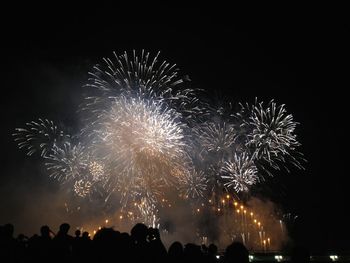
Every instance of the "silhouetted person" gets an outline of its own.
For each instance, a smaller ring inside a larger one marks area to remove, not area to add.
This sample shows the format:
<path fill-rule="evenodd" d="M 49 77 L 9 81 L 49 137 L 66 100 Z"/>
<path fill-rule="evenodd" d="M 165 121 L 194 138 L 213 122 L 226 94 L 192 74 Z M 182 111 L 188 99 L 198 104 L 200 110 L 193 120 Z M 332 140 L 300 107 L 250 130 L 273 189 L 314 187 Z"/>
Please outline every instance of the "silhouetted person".
<path fill-rule="evenodd" d="M 80 237 L 78 242 L 79 242 L 77 247 L 73 247 L 73 251 L 74 255 L 76 261 L 81 262 L 89 262 L 91 259 L 92 252 L 91 251 L 93 248 L 92 244 L 92 240 L 90 238 L 89 233 L 85 231 L 86 232 L 83 232 L 81 237 Z"/>
<path fill-rule="evenodd" d="M 153 262 L 162 262 L 166 259 L 167 255 L 167 252 L 165 247 L 161 240 L 159 230 L 156 228 L 149 227 L 148 231 L 147 238 L 149 250 L 150 260 Z"/>
<path fill-rule="evenodd" d="M 184 252 L 184 262 L 201 262 L 204 260 L 204 256 L 201 250 L 201 246 L 195 244 L 189 243 L 185 245 Z"/>
<path fill-rule="evenodd" d="M 119 244 L 120 242 L 120 232 L 118 231 L 113 230 L 113 228 L 102 228 L 96 233 L 93 239 L 94 252 L 94 256 L 95 260 L 102 261 L 106 261 L 112 257 L 118 257 L 119 252 L 120 248 Z"/>
<path fill-rule="evenodd" d="M 172 243 L 169 248 L 168 251 L 168 262 L 172 263 L 183 262 L 184 253 L 183 251 L 183 247 L 181 243 L 176 241 L 177 242 Z"/>
<path fill-rule="evenodd" d="M 216 245 L 214 244 L 210 244 L 207 251 L 207 262 L 210 263 L 214 263 L 218 261 L 218 259 L 216 258 L 218 251 L 218 249 Z"/>
<path fill-rule="evenodd" d="M 39 236 L 38 234 L 35 234 L 29 238 L 28 243 L 27 253 L 29 258 L 30 262 L 40 262 L 38 258 L 40 253 Z"/>
<path fill-rule="evenodd" d="M 86 230 L 84 233 L 83 231 L 82 238 L 85 239 L 91 240 L 88 232 Z"/>
<path fill-rule="evenodd" d="M 82 245 L 81 236 L 81 232 L 78 228 L 75 232 L 75 237 L 73 239 L 72 248 L 72 252 L 73 260 L 75 261 L 79 261 L 79 260 L 82 256 L 84 253 Z"/>
<path fill-rule="evenodd" d="M 73 241 L 73 237 L 68 234 L 69 228 L 70 230 L 70 226 L 68 223 L 64 223 L 62 224 L 61 224 L 58 232 L 54 238 L 53 239 L 53 245 L 54 253 L 53 257 L 57 260 L 68 261 L 71 259 L 72 245 Z"/>
<path fill-rule="evenodd" d="M 20 233 L 16 239 L 15 257 L 16 262 L 25 262 L 27 250 L 28 242 L 28 237 Z"/>
<path fill-rule="evenodd" d="M 204 244 L 202 244 L 201 247 L 201 249 L 204 255 L 207 255 L 208 251 L 208 247 Z"/>
<path fill-rule="evenodd" d="M 291 262 L 294 263 L 306 263 L 310 262 L 310 254 L 309 250 L 304 247 L 298 246 L 296 246 L 292 251 L 291 258 Z"/>
<path fill-rule="evenodd" d="M 224 262 L 227 263 L 248 263 L 249 261 L 249 253 L 245 246 L 242 243 L 238 242 L 234 242 L 226 248 L 224 258 Z"/>
<path fill-rule="evenodd" d="M 135 245 L 136 244 L 143 244 L 147 243 L 148 227 L 145 225 L 141 223 L 137 223 L 131 230 L 131 237 Z"/>
<path fill-rule="evenodd" d="M 25 248 L 27 247 L 28 237 L 23 234 L 19 234 L 16 240 L 17 244 L 19 244 L 19 246 Z"/>
<path fill-rule="evenodd" d="M 46 262 L 50 260 L 52 255 L 52 240 L 51 236 L 52 232 L 48 226 L 46 225 L 45 225 L 41 227 L 40 230 L 41 235 L 35 240 L 37 248 L 38 256 L 37 254 L 38 262 Z"/>
<path fill-rule="evenodd" d="M 53 233 L 47 225 L 45 225 L 41 227 L 40 230 L 41 235 L 40 236 L 41 241 L 46 245 L 52 241 L 51 235 L 55 236 L 54 235 Z"/>
<path fill-rule="evenodd" d="M 149 244 L 147 240 L 148 234 L 148 227 L 145 225 L 141 223 L 137 223 L 131 230 L 132 250 L 132 260 L 137 263 L 140 262 L 150 262 L 150 258 Z"/>
<path fill-rule="evenodd" d="M 85 251 L 89 251 L 92 246 L 92 241 L 91 241 L 89 233 L 85 231 L 86 232 L 83 232 L 81 239 L 81 245 L 83 250 Z"/>
<path fill-rule="evenodd" d="M 82 243 L 84 247 L 85 248 L 89 248 L 87 247 L 91 246 L 91 241 L 89 233 L 85 231 L 86 232 L 83 232 L 81 239 Z"/>

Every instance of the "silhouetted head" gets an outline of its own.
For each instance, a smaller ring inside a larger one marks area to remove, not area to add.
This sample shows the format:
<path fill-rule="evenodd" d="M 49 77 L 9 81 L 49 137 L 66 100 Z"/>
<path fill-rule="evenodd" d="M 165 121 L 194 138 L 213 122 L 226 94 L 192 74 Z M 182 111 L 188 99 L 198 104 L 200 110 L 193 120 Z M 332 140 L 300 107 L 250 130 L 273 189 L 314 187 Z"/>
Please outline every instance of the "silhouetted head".
<path fill-rule="evenodd" d="M 291 261 L 294 263 L 294 262 L 301 263 L 305 263 L 310 262 L 310 253 L 308 249 L 304 247 L 300 246 L 296 246 L 293 250 L 291 256 Z"/>
<path fill-rule="evenodd" d="M 17 240 L 21 242 L 27 240 L 28 238 L 23 234 L 19 234 L 17 238 Z"/>
<path fill-rule="evenodd" d="M 242 243 L 238 242 L 234 242 L 226 248 L 225 253 L 225 258 L 224 256 L 225 262 L 240 263 L 248 263 L 249 261 L 249 253 L 245 246 Z"/>
<path fill-rule="evenodd" d="M 81 233 L 81 232 L 78 228 L 75 232 L 75 236 L 78 237 L 80 237 Z"/>
<path fill-rule="evenodd" d="M 103 251 L 107 253 L 107 251 L 112 252 L 119 242 L 120 238 L 120 232 L 116 231 L 112 228 L 101 228 L 101 229 L 97 231 L 93 238 L 93 241 L 95 245 L 101 251 L 99 252 Z"/>
<path fill-rule="evenodd" d="M 208 252 L 208 248 L 204 243 L 203 245 L 202 243 L 201 248 L 204 253 L 207 253 Z"/>
<path fill-rule="evenodd" d="M 202 255 L 201 246 L 191 243 L 189 243 L 185 245 L 184 252 L 184 257 L 188 260 L 196 260 L 200 259 Z"/>
<path fill-rule="evenodd" d="M 70 228 L 70 225 L 68 223 L 64 223 L 60 225 L 59 231 L 64 234 L 67 234 Z"/>
<path fill-rule="evenodd" d="M 179 258 L 183 256 L 183 247 L 181 243 L 177 241 L 173 242 L 170 246 L 168 250 L 168 253 L 169 257 L 174 258 Z"/>
<path fill-rule="evenodd" d="M 41 227 L 40 230 L 41 236 L 46 237 L 48 237 L 50 234 L 50 228 L 46 225 L 45 225 Z"/>
<path fill-rule="evenodd" d="M 218 249 L 216 245 L 214 244 L 210 244 L 208 248 L 208 254 L 212 255 L 216 255 L 218 251 Z"/>
<path fill-rule="evenodd" d="M 89 238 L 89 233 L 85 231 L 85 232 L 82 233 L 82 237 L 85 238 Z"/>
<path fill-rule="evenodd" d="M 148 227 L 145 225 L 141 223 L 137 223 L 131 230 L 131 235 L 133 239 L 137 242 L 145 242 L 148 234 Z"/>

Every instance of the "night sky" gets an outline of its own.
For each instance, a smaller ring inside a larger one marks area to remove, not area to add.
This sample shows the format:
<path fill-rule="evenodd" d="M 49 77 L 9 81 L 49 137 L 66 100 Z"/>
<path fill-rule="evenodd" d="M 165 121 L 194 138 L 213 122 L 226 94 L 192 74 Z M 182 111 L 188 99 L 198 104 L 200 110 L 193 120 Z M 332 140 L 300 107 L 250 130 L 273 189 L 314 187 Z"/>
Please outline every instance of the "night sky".
<path fill-rule="evenodd" d="M 273 99 L 280 104 L 286 104 L 287 109 L 300 124 L 295 130 L 302 145 L 301 149 L 308 161 L 305 171 L 292 170 L 290 174 L 282 173 L 272 181 L 267 196 L 294 215 L 298 215 L 292 235 L 294 239 L 316 250 L 349 248 L 350 227 L 348 184 L 346 167 L 348 163 L 348 123 L 346 90 L 349 86 L 349 23 L 340 16 L 332 17 L 311 11 L 300 13 L 261 14 L 258 10 L 242 14 L 239 9 L 216 14 L 221 16 L 220 20 L 214 19 L 215 10 L 203 12 L 195 9 L 178 9 L 170 15 L 165 12 L 156 15 L 117 8 L 111 10 L 108 6 L 94 7 L 85 10 L 54 7 L 45 11 L 11 10 L 11 15 L 1 17 L 2 48 L 1 53 L 1 105 L 2 119 L 1 130 L 0 217 L 0 224 L 11 222 L 23 222 L 30 212 L 24 208 L 30 202 L 36 202 L 35 193 L 52 191 L 52 186 L 35 158 L 27 158 L 23 152 L 18 150 L 11 135 L 15 128 L 23 126 L 26 122 L 42 117 L 60 122 L 73 131 L 80 125 L 75 112 L 82 97 L 89 70 L 104 57 L 112 56 L 112 52 L 121 53 L 125 51 L 145 49 L 151 52 L 161 51 L 161 58 L 178 65 L 183 75 L 189 75 L 192 87 L 205 89 L 214 97 L 230 99 L 236 102 L 252 102 L 255 97 L 265 101 Z"/>

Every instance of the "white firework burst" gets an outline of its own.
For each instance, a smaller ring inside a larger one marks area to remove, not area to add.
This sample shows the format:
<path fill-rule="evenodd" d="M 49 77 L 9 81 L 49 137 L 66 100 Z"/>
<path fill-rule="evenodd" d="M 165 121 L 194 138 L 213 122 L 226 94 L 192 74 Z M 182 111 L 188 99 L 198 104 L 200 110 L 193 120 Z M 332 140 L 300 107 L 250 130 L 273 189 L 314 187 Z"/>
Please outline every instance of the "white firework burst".
<path fill-rule="evenodd" d="M 218 123 L 212 122 L 208 122 L 204 123 L 195 129 L 194 131 L 199 140 L 199 142 L 204 149 L 209 152 L 230 152 L 235 142 L 236 134 L 233 125 L 227 123 L 222 121 Z"/>
<path fill-rule="evenodd" d="M 92 176 L 92 181 L 98 182 L 106 179 L 106 175 L 104 170 L 104 166 L 102 162 L 98 162 L 94 160 L 92 161 L 90 161 L 89 165 L 88 163 L 88 168 L 89 172 Z"/>
<path fill-rule="evenodd" d="M 92 186 L 92 183 L 88 181 L 85 181 L 81 179 L 76 181 L 75 182 L 73 188 L 75 194 L 78 196 L 83 198 L 90 194 Z"/>
<path fill-rule="evenodd" d="M 180 185 L 180 193 L 186 198 L 198 198 L 203 197 L 205 192 L 207 189 L 208 180 L 205 175 L 203 171 L 198 172 L 194 170 L 183 174 L 183 175 L 180 180 L 181 180 Z"/>
<path fill-rule="evenodd" d="M 248 122 L 251 127 L 251 132 L 247 135 L 248 139 L 247 146 L 253 150 L 253 157 L 259 160 L 264 160 L 268 162 L 270 166 L 276 169 L 280 169 L 276 161 L 283 163 L 288 161 L 301 168 L 300 162 L 292 155 L 296 153 L 296 148 L 301 145 L 296 138 L 295 129 L 298 123 L 293 121 L 293 116 L 287 113 L 284 105 L 277 106 L 275 102 L 271 101 L 265 108 L 262 102 L 252 107 L 251 115 Z"/>
<path fill-rule="evenodd" d="M 235 154 L 234 155 L 232 160 L 227 161 L 222 169 L 223 175 L 221 176 L 224 181 L 224 185 L 229 188 L 233 187 L 237 193 L 242 191 L 247 192 L 251 186 L 257 183 L 258 179 L 257 172 L 258 172 L 257 168 L 251 158 L 246 154 L 244 153 L 239 155 Z"/>
<path fill-rule="evenodd" d="M 123 55 L 118 55 L 114 52 L 114 58 L 103 58 L 104 65 L 94 66 L 95 72 L 89 74 L 92 76 L 88 85 L 104 92 L 115 95 L 126 90 L 134 92 L 140 90 L 141 94 L 146 93 L 147 96 L 151 95 L 156 91 L 160 93 L 159 95 L 164 94 L 169 91 L 170 88 L 175 86 L 183 81 L 182 79 L 178 77 L 178 70 L 175 64 L 171 64 L 165 61 L 159 62 L 158 59 L 160 52 L 159 52 L 152 58 L 149 53 L 142 50 L 140 54 L 137 54 L 135 50 L 134 50 L 131 56 L 125 51 Z"/>
<path fill-rule="evenodd" d="M 55 145 L 60 145 L 65 142 L 69 141 L 70 136 L 66 134 L 60 129 L 57 126 L 53 121 L 47 119 L 43 119 L 39 118 L 38 121 L 32 121 L 26 124 L 26 128 L 15 128 L 16 132 L 13 135 L 20 149 L 26 149 L 28 155 L 30 156 L 38 151 L 40 153 L 41 157 L 45 157 L 51 153 L 52 149 Z"/>
<path fill-rule="evenodd" d="M 104 118 L 101 124 L 101 129 L 98 134 L 104 143 L 110 147 L 112 153 L 120 160 L 127 163 L 126 167 L 134 167 L 138 164 L 141 169 L 148 168 L 146 164 L 153 163 L 150 161 L 157 161 L 161 164 L 168 164 L 172 161 L 180 161 L 185 154 L 185 148 L 183 131 L 184 125 L 177 121 L 177 113 L 170 109 L 162 109 L 162 104 L 146 101 L 139 99 L 130 99 L 123 97 L 116 100 L 111 110 Z"/>
<path fill-rule="evenodd" d="M 194 112 L 198 114 L 202 112 L 203 107 L 199 106 L 200 102 L 196 96 L 194 90 L 187 88 L 177 88 L 179 84 L 183 83 L 183 79 L 178 76 L 179 74 L 175 64 L 171 64 L 165 61 L 158 61 L 159 51 L 153 58 L 149 53 L 142 50 L 139 54 L 134 51 L 130 56 L 126 51 L 122 56 L 115 53 L 113 58 L 104 58 L 102 65 L 96 65 L 93 72 L 90 72 L 91 78 L 86 86 L 89 87 L 92 94 L 86 97 L 84 102 L 81 106 L 82 112 L 87 111 L 89 118 L 94 118 L 102 111 L 109 108 L 114 98 L 122 95 L 130 97 L 138 96 L 146 99 L 166 102 L 170 106 L 176 109 L 183 114 L 186 120 L 190 119 Z"/>
<path fill-rule="evenodd" d="M 86 171 L 88 167 L 89 163 L 89 158 L 87 153 L 85 147 L 80 144 L 74 145 L 70 143 L 64 143 L 62 148 L 55 146 L 52 148 L 52 152 L 49 156 L 45 158 L 46 162 L 45 163 L 47 169 L 50 173 L 50 176 L 62 182 L 72 180 L 79 179 L 87 175 Z"/>
<path fill-rule="evenodd" d="M 141 174 L 152 174 L 159 176 L 168 177 L 170 171 L 177 166 L 183 166 L 186 155 L 186 149 L 184 141 L 183 126 L 177 119 L 177 113 L 170 109 L 164 108 L 162 104 L 153 102 L 145 101 L 139 98 L 134 99 L 130 98 L 120 97 L 114 104 L 110 112 L 102 116 L 100 122 L 100 128 L 96 130 L 96 134 L 101 144 L 109 155 L 105 158 L 112 158 L 123 173 L 134 174 L 137 176 Z"/>

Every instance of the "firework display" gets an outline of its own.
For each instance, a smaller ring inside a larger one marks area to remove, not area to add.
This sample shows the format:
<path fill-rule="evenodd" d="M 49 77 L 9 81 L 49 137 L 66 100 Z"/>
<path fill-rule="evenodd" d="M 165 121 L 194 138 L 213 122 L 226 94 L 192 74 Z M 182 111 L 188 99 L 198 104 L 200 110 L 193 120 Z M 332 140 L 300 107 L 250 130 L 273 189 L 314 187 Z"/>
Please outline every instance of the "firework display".
<path fill-rule="evenodd" d="M 39 154 L 42 158 L 49 175 L 78 198 L 89 201 L 97 197 L 102 197 L 103 202 L 114 205 L 126 213 L 125 217 L 141 220 L 154 227 L 159 226 L 161 210 L 185 198 L 189 203 L 188 208 L 197 211 L 198 204 L 209 201 L 217 208 L 222 201 L 222 196 L 227 194 L 236 198 L 262 182 L 266 174 L 273 176 L 273 170 L 288 169 L 288 163 L 302 169 L 303 157 L 298 151 L 299 144 L 295 131 L 297 124 L 284 105 L 277 105 L 273 100 L 266 104 L 257 101 L 253 104 L 238 104 L 238 111 L 234 111 L 231 102 L 228 107 L 222 106 L 217 109 L 200 99 L 198 91 L 187 87 L 182 79 L 176 66 L 164 61 L 159 61 L 159 53 L 153 57 L 144 50 L 120 55 L 114 54 L 114 58 L 104 58 L 101 64 L 94 67 L 86 86 L 88 95 L 84 98 L 79 111 L 83 120 L 84 126 L 72 136 L 66 134 L 51 121 L 41 119 L 27 123 L 25 128 L 17 128 L 13 135 L 20 149 L 25 149 L 28 155 Z M 249 239 L 248 232 L 244 229 L 242 239 Z M 236 213 L 246 214 L 248 210 L 236 209 Z M 168 205 L 164 206 L 164 200 L 169 200 Z M 246 221 L 240 225 L 247 227 Z"/>

